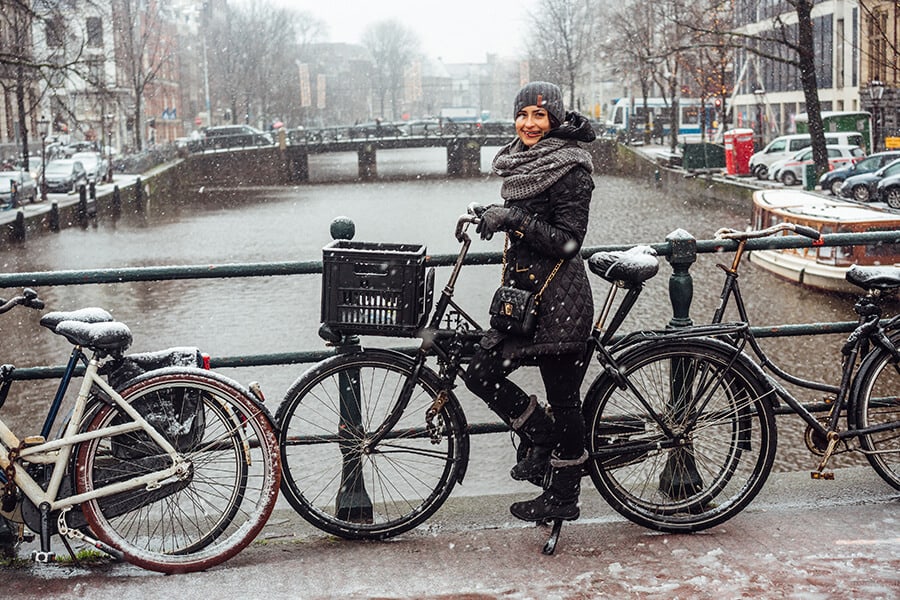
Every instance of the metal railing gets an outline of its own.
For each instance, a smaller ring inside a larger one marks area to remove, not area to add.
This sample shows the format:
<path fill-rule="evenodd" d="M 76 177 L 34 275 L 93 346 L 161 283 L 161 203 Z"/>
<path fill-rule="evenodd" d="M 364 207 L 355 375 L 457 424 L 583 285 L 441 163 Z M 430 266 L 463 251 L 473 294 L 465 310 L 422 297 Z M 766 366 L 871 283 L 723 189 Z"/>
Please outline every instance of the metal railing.
<path fill-rule="evenodd" d="M 0 289 L 45 286 L 100 284 L 187 279 L 209 279 L 309 275 L 322 275 L 323 266 L 322 260 L 210 265 L 160 266 L 0 274 Z M 663 242 L 649 245 L 673 267 L 669 288 L 673 311 L 671 326 L 682 326 L 690 324 L 689 314 L 692 283 L 689 269 L 695 263 L 697 254 L 729 252 L 736 250 L 737 242 L 730 240 L 697 240 L 682 230 L 676 230 Z M 299 350 L 294 352 L 210 357 L 211 368 L 231 368 L 269 366 L 317 362 L 334 354 L 336 350 Z M 752 327 L 754 334 L 759 337 L 807 336 L 850 332 L 856 327 L 856 321 L 762 326 Z M 840 246 L 886 244 L 900 244 L 900 231 L 836 234 L 826 234 L 816 246 Z M 748 240 L 746 250 L 801 248 L 813 247 L 812 240 L 799 236 L 784 236 Z M 12 379 L 26 380 L 59 378 L 66 367 L 60 366 L 19 368 L 13 374 Z M 464 264 L 471 265 L 501 264 L 501 253 L 469 253 Z M 440 267 L 453 266 L 457 257 L 456 253 L 430 256 L 425 265 Z M 598 251 L 623 250 L 632 245 L 602 245 L 582 248 L 582 256 L 587 257 Z M 486 433 L 506 430 L 505 424 L 471 424 L 472 433 Z M 411 353 L 415 348 L 395 348 Z"/>

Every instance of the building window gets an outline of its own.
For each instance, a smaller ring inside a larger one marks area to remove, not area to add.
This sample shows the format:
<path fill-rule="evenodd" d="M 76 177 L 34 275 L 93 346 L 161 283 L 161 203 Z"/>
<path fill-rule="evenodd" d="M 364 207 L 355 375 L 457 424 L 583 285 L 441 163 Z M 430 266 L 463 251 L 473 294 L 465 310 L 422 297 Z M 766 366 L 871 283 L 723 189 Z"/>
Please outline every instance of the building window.
<path fill-rule="evenodd" d="M 86 22 L 87 45 L 90 47 L 103 47 L 103 33 L 102 20 L 98 17 L 87 17 Z"/>
<path fill-rule="evenodd" d="M 47 46 L 51 48 L 59 48 L 63 47 L 65 34 L 65 26 L 64 21 L 60 18 L 54 18 L 47 21 L 46 24 L 45 33 Z"/>

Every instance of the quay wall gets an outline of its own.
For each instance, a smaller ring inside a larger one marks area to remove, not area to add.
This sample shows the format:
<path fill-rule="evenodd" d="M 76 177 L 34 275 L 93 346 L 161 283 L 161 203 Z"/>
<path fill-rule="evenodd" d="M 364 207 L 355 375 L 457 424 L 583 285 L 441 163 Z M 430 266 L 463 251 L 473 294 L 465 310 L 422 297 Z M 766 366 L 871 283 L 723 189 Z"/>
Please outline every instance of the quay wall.
<path fill-rule="evenodd" d="M 115 219 L 123 211 L 140 212 L 180 201 L 183 190 L 201 186 L 232 187 L 296 183 L 297 163 L 289 148 L 283 150 L 277 147 L 239 151 L 186 155 L 137 176 L 118 174 L 115 188 L 106 185 L 97 190 L 95 199 L 88 196 L 84 205 L 76 194 L 54 199 L 52 203 L 29 204 L 15 211 L 11 210 L 0 213 L 0 248 L 10 243 L 21 243 L 30 237 L 69 227 L 87 226 L 93 219 Z M 701 197 L 749 205 L 752 192 L 757 188 L 738 179 L 728 178 L 718 174 L 695 174 L 657 164 L 648 153 L 607 140 L 599 140 L 590 146 L 596 174 L 614 174 L 646 181 L 678 195 Z"/>

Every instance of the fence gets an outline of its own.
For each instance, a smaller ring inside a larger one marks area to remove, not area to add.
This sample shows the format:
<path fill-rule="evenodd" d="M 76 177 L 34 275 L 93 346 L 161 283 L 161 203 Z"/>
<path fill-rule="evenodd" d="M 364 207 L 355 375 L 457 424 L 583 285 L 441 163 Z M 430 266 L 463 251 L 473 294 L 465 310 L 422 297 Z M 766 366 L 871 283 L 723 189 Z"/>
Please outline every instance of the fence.
<path fill-rule="evenodd" d="M 0 289 L 45 286 L 99 284 L 187 279 L 209 279 L 309 275 L 322 275 L 322 260 L 307 261 L 206 265 L 134 267 L 127 268 L 0 274 Z M 690 270 L 698 254 L 735 251 L 736 241 L 710 240 L 697 240 L 682 230 L 676 230 L 663 242 L 651 245 L 660 257 L 665 257 L 673 269 L 668 284 L 673 312 L 670 325 L 676 327 L 690 324 L 689 312 L 693 285 Z M 281 365 L 317 362 L 334 354 L 335 350 L 299 350 L 295 352 L 211 357 L 210 366 L 214 368 L 232 368 Z M 849 332 L 855 328 L 856 321 L 754 327 L 753 332 L 759 337 L 807 336 Z M 817 245 L 834 246 L 885 244 L 900 244 L 900 231 L 875 232 L 825 235 Z M 748 240 L 746 250 L 779 249 L 812 247 L 812 241 L 799 235 Z M 60 378 L 65 366 L 18 368 L 11 378 L 22 380 Z M 469 253 L 465 265 L 500 264 L 501 253 Z M 457 254 L 433 255 L 426 262 L 426 266 L 447 267 L 455 263 Z M 506 430 L 505 424 L 471 424 L 471 433 L 485 433 Z M 583 247 L 582 255 L 586 257 L 600 250 L 623 250 L 628 245 Z M 816 405 L 809 405 L 812 410 L 821 409 Z M 397 349 L 412 352 L 411 347 Z"/>

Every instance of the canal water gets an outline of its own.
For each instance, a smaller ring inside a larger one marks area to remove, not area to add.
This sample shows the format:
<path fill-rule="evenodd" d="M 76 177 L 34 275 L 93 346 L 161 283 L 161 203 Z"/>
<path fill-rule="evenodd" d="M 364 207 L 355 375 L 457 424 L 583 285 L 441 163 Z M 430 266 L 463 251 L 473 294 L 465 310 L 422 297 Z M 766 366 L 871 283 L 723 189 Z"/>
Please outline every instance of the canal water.
<path fill-rule="evenodd" d="M 458 247 L 452 232 L 457 218 L 470 202 L 499 203 L 500 179 L 488 175 L 493 148 L 483 150 L 483 178 L 447 179 L 444 150 L 387 151 L 379 153 L 378 181 L 356 182 L 356 154 L 310 157 L 311 184 L 234 190 L 211 187 L 186 190 L 178 203 L 160 208 L 151 199 L 150 209 L 141 215 L 125 215 L 115 222 L 102 216 L 91 226 L 33 238 L 4 252 L 0 261 L 5 272 L 156 266 L 321 260 L 321 248 L 330 241 L 329 226 L 335 217 L 344 216 L 354 220 L 357 240 L 425 244 L 430 254 L 455 253 Z M 316 275 L 49 287 L 38 290 L 50 310 L 69 310 L 87 306 L 102 306 L 133 329 L 135 352 L 194 344 L 215 357 L 319 349 L 320 278 Z M 657 243 L 679 227 L 700 239 L 709 239 L 719 227 L 743 228 L 749 223 L 750 207 L 743 203 L 673 196 L 644 181 L 598 174 L 586 245 Z M 777 279 L 746 261 L 741 281 L 749 310 L 757 325 L 853 320 L 852 303 L 848 299 L 811 291 Z M 38 326 L 39 313 L 20 308 L 0 317 L 1 360 L 23 366 L 64 364 L 69 343 Z M 511 482 L 506 474 L 514 455 L 507 434 L 473 436 L 471 467 L 462 493 L 478 494 L 528 489 L 527 484 Z M 765 341 L 766 348 L 792 372 L 833 382 L 838 376 L 840 335 Z M 48 382 L 17 382 L 2 415 L 20 433 L 37 433 L 52 391 Z M 730 256 L 700 255 L 691 272 L 695 280 L 691 317 L 698 323 L 709 320 L 718 299 L 722 276 L 714 263 L 730 261 Z M 664 327 L 672 316 L 666 283 L 671 270 L 665 262 L 626 323 L 626 329 Z M 466 268 L 457 286 L 457 300 L 484 323 L 489 299 L 498 282 L 498 265 Z M 260 381 L 273 414 L 284 392 L 308 364 L 222 370 L 242 382 Z M 797 417 L 779 417 L 778 470 L 808 470 L 816 463 L 804 447 Z M 477 399 L 457 389 L 470 422 L 495 421 Z M 542 396 L 535 372 L 525 369 L 516 375 L 523 385 Z M 502 251 L 501 237 L 488 242 L 475 239 L 472 251 Z M 378 339 L 372 344 L 410 346 L 411 340 Z M 595 307 L 606 292 L 606 284 L 595 279 Z M 439 293 L 449 269 L 438 269 L 435 287 Z M 820 400 L 803 392 L 804 401 Z"/>

